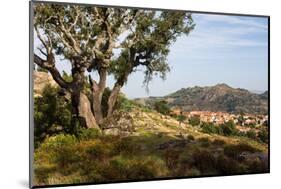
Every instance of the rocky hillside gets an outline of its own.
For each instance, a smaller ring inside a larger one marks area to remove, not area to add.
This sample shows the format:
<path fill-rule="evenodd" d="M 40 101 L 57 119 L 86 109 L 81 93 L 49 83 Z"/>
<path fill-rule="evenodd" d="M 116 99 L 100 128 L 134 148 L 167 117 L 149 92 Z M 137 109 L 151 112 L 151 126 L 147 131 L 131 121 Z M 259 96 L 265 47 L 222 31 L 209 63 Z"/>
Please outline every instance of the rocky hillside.
<path fill-rule="evenodd" d="M 34 94 L 35 96 L 39 96 L 41 95 L 43 90 L 46 85 L 50 85 L 55 87 L 58 86 L 56 82 L 54 80 L 51 75 L 45 72 L 41 72 L 35 71 L 33 73 L 33 78 L 34 84 L 33 82 L 34 90 Z"/>
<path fill-rule="evenodd" d="M 267 114 L 268 110 L 268 93 L 267 91 L 261 94 L 256 94 L 249 91 L 245 89 L 237 88 L 233 88 L 225 84 L 219 84 L 214 86 L 208 87 L 198 87 L 184 88 L 164 97 L 152 97 L 146 98 L 136 99 L 136 101 L 142 104 L 151 105 L 157 100 L 166 100 L 171 107 L 179 107 L 186 111 L 204 110 L 213 111 L 223 111 L 233 113 L 241 113 L 239 112 L 258 114 Z"/>

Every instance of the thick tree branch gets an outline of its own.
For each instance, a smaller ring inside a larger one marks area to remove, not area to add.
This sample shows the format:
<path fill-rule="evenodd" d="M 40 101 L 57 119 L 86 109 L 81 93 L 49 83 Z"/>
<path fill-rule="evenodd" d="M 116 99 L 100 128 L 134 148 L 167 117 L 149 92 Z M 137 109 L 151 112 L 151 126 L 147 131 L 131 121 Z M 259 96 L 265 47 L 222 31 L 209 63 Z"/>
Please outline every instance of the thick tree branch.
<path fill-rule="evenodd" d="M 34 62 L 39 66 L 43 68 L 48 70 L 51 74 L 53 78 L 58 84 L 61 87 L 65 89 L 69 89 L 70 86 L 69 83 L 64 80 L 59 72 L 55 66 L 53 62 L 49 62 L 47 59 L 47 61 L 42 59 L 42 58 L 35 54 L 34 55 Z"/>
<path fill-rule="evenodd" d="M 57 17 L 59 17 L 58 22 L 59 20 L 59 27 L 62 32 L 67 38 L 71 43 L 71 46 L 72 44 L 74 50 L 78 55 L 81 54 L 81 50 L 78 44 L 77 43 L 77 42 L 72 35 L 68 29 L 67 30 L 63 22 L 63 18 L 59 16 Z"/>
<path fill-rule="evenodd" d="M 51 51 L 51 44 L 50 46 L 51 42 L 50 41 L 48 46 L 48 42 L 45 40 L 44 39 L 39 30 L 37 26 L 35 24 L 34 28 L 38 38 L 40 40 L 47 52 L 48 55 Z"/>

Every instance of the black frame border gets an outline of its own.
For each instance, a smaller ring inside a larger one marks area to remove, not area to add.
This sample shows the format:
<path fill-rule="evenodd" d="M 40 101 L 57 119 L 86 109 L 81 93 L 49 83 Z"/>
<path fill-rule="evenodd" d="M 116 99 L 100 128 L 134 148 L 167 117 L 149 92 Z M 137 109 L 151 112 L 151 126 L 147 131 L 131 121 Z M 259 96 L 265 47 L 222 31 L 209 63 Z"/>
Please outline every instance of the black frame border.
<path fill-rule="evenodd" d="M 185 10 L 179 9 L 152 8 L 150 7 L 140 7 L 128 6 L 112 5 L 92 4 L 86 3 L 64 2 L 34 0 L 30 0 L 29 3 L 29 188 L 51 188 L 56 187 L 79 186 L 92 185 L 109 184 L 126 183 L 150 181 L 175 180 L 197 178 L 225 177 L 230 176 L 254 175 L 261 174 L 266 174 L 270 173 L 270 153 L 271 155 L 270 146 L 270 134 L 271 130 L 270 123 L 270 53 L 270 16 L 268 15 L 251 14 L 235 13 L 217 12 Z M 33 65 L 34 43 L 33 20 L 34 13 L 33 6 L 37 3 L 67 5 L 89 6 L 104 7 L 117 8 L 140 9 L 150 10 L 169 11 L 177 11 L 194 13 L 199 14 L 219 15 L 230 16 L 243 16 L 248 17 L 267 18 L 268 22 L 268 140 L 268 171 L 263 172 L 247 173 L 236 174 L 216 175 L 204 175 L 200 176 L 180 177 L 165 177 L 149 179 L 139 179 L 102 182 L 90 182 L 82 183 L 64 184 L 42 185 L 33 185 L 33 178 L 34 174 L 33 165 L 34 157 L 33 159 L 34 147 L 34 130 L 33 97 Z"/>

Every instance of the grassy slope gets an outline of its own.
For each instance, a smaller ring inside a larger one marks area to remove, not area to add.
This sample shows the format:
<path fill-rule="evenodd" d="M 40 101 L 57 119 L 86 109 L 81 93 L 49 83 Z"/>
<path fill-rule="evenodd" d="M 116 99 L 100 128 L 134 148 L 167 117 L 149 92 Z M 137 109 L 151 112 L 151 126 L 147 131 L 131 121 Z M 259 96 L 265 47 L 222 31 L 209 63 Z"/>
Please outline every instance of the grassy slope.
<path fill-rule="evenodd" d="M 202 133 L 199 128 L 193 127 L 185 123 L 180 126 L 176 120 L 171 117 L 162 115 L 153 111 L 144 110 L 139 107 L 132 107 L 130 111 L 120 112 L 111 118 L 105 121 L 105 125 L 113 125 L 119 127 L 129 124 L 118 136 L 112 136 L 110 127 L 104 131 L 108 134 L 100 134 L 95 131 L 83 131 L 79 138 L 68 135 L 63 135 L 47 138 L 35 152 L 35 185 L 54 184 L 63 184 L 85 182 L 99 182 L 119 180 L 142 179 L 148 179 L 164 177 L 208 175 L 215 175 L 239 173 L 252 172 L 263 172 L 267 170 L 266 163 L 261 161 L 256 158 L 240 160 L 232 156 L 228 156 L 223 152 L 227 145 L 232 147 L 241 143 L 246 144 L 251 152 L 267 153 L 267 144 L 263 144 L 247 138 L 235 137 L 228 137 L 217 135 L 210 135 Z M 133 121 L 130 122 L 121 122 L 124 117 Z M 237 148 L 237 156 L 244 151 Z M 128 127 L 133 127 L 128 134 Z"/>

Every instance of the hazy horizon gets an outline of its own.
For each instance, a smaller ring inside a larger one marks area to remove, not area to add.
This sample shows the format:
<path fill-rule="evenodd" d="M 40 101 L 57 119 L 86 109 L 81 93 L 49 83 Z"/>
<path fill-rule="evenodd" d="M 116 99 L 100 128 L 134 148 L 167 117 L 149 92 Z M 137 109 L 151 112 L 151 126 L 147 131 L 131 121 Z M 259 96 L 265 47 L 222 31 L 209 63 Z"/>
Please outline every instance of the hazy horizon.
<path fill-rule="evenodd" d="M 170 53 L 168 56 L 168 60 L 171 70 L 167 75 L 166 80 L 155 77 L 149 85 L 149 94 L 143 84 L 144 75 L 141 70 L 131 74 L 126 85 L 122 88 L 122 92 L 129 98 L 136 98 L 152 96 L 163 96 L 184 88 L 196 86 L 212 86 L 220 83 L 224 83 L 234 88 L 243 88 L 252 91 L 264 91 L 268 90 L 268 22 L 267 18 L 259 17 L 235 16 L 200 14 L 194 13 L 193 18 L 196 25 L 194 31 L 191 32 L 189 36 L 180 36 L 177 40 L 170 48 Z M 56 57 L 58 69 L 62 72 L 62 69 L 69 73 L 70 69 L 69 63 Z M 114 77 L 108 76 L 107 86 L 112 88 L 114 84 Z M 39 44 L 35 36 L 35 48 Z M 97 79 L 97 74 L 90 74 Z"/>

